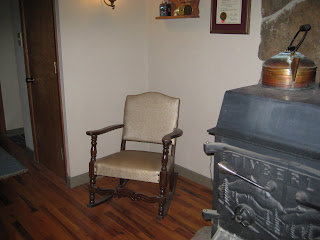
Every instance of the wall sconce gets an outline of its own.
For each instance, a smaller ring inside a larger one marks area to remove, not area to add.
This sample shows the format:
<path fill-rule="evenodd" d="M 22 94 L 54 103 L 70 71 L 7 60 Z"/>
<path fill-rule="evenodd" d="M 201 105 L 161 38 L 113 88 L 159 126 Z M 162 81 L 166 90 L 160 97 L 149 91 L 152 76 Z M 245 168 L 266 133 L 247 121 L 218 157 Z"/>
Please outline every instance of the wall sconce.
<path fill-rule="evenodd" d="M 104 0 L 104 3 L 108 6 L 112 7 L 113 10 L 115 7 L 114 2 L 117 0 L 109 0 L 111 4 L 109 4 L 105 1 L 107 0 Z"/>

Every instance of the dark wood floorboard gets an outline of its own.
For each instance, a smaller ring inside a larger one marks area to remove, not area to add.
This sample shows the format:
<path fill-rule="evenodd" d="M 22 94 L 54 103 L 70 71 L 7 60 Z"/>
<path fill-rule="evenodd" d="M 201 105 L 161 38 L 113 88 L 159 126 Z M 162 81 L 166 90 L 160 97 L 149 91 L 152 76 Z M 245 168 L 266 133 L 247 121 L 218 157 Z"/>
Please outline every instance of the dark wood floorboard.
<path fill-rule="evenodd" d="M 28 172 L 0 181 L 0 239 L 61 239 L 65 240 L 72 239 L 117 239 L 132 240 L 139 239 L 143 240 L 152 239 L 171 240 L 190 239 L 202 227 L 211 224 L 204 221 L 201 215 L 202 209 L 211 207 L 212 197 L 212 191 L 185 178 L 179 176 L 175 194 L 167 215 L 162 221 L 156 220 L 158 205 L 140 201 L 134 202 L 127 198 L 113 199 L 106 203 L 94 208 L 87 208 L 88 196 L 88 184 L 71 189 L 67 187 L 65 183 L 42 165 L 28 158 L 23 149 L 4 136 L 0 136 L 0 145 L 28 168 Z M 158 195 L 158 185 L 145 183 L 139 185 L 136 181 L 132 181 L 127 184 L 128 188 L 151 195 Z M 118 180 L 110 178 L 103 178 L 98 180 L 98 184 L 113 187 L 118 184 Z"/>

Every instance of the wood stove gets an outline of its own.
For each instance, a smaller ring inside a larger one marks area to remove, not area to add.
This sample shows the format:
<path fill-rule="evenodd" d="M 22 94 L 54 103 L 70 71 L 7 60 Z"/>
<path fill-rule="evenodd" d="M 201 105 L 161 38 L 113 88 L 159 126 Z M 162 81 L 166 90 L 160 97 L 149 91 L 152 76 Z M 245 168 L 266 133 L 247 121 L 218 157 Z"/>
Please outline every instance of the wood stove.
<path fill-rule="evenodd" d="M 207 131 L 215 137 L 215 143 L 204 143 L 204 151 L 209 155 L 214 154 L 214 166 L 213 209 L 203 211 L 204 219 L 212 219 L 212 231 L 213 239 L 264 239 L 320 239 L 320 92 L 318 88 L 310 90 L 295 90 L 287 91 L 255 85 L 228 91 L 225 94 L 218 121 L 217 126 Z M 230 237 L 222 237 L 221 230 L 226 231 Z"/>

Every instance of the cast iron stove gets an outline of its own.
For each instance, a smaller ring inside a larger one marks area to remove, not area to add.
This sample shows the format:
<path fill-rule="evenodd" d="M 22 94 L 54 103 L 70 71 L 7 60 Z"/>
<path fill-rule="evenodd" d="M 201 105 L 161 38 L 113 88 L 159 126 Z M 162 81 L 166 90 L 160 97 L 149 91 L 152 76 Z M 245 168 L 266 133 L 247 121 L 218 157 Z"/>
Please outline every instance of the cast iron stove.
<path fill-rule="evenodd" d="M 246 239 L 250 240 L 293 239 L 320 239 L 320 89 L 294 91 L 285 91 L 256 85 L 228 91 L 225 94 L 217 126 L 207 131 L 215 137 L 215 143 L 204 143 L 204 151 L 209 155 L 214 155 L 213 210 L 203 210 L 203 216 L 207 219 L 212 219 L 212 233 L 213 239 Z M 230 237 L 221 237 L 221 231 L 226 231 Z"/>

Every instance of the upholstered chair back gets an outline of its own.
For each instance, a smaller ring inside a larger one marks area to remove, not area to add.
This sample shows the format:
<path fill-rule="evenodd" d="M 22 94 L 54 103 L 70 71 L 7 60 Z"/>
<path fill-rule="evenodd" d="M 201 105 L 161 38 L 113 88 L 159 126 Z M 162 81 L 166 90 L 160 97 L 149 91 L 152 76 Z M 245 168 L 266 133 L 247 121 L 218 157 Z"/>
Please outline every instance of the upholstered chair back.
<path fill-rule="evenodd" d="M 124 119 L 123 140 L 153 143 L 162 143 L 162 137 L 167 134 L 173 131 L 178 125 L 179 109 L 180 100 L 177 98 L 170 97 L 160 93 L 152 92 L 149 92 L 137 95 L 128 95 L 126 99 L 124 113 Z"/>

